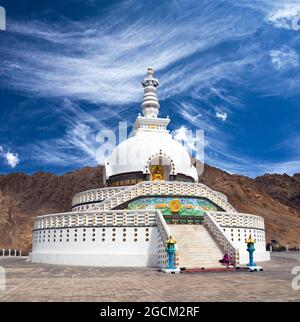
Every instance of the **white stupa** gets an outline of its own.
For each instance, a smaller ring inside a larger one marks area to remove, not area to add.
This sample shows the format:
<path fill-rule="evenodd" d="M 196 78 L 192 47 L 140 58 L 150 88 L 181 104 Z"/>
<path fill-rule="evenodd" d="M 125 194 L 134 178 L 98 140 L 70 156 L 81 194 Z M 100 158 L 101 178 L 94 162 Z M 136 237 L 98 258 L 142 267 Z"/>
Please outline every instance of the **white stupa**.
<path fill-rule="evenodd" d="M 225 253 L 229 254 L 234 265 L 247 264 L 248 258 L 245 241 L 250 235 L 256 240 L 255 260 L 260 261 L 269 260 L 269 254 L 266 250 L 264 219 L 256 215 L 238 213 L 228 201 L 226 196 L 198 182 L 197 170 L 193 165 L 189 154 L 181 144 L 174 140 L 167 129 L 170 119 L 158 117 L 160 106 L 156 93 L 159 82 L 153 75 L 153 68 L 148 68 L 146 77 L 142 83 L 144 90 L 142 105 L 142 115 L 138 114 L 134 127 L 134 135 L 121 143 L 114 149 L 105 163 L 106 187 L 77 193 L 73 199 L 71 212 L 41 216 L 35 220 L 33 235 L 33 249 L 30 257 L 33 262 L 74 265 L 143 267 L 144 266 L 163 267 L 167 265 L 166 241 L 171 235 L 176 241 L 176 265 L 181 268 L 200 268 L 219 267 L 219 261 Z"/>

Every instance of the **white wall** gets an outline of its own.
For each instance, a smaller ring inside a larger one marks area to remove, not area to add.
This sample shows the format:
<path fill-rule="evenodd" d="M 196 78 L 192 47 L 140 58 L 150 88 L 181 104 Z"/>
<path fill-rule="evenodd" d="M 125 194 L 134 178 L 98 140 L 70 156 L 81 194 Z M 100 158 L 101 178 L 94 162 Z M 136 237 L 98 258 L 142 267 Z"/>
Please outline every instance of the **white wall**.
<path fill-rule="evenodd" d="M 76 227 L 72 228 L 50 229 L 42 229 L 33 232 L 33 250 L 30 257 L 33 262 L 39 262 L 57 264 L 93 266 L 120 266 L 135 267 L 158 266 L 157 251 L 157 242 L 158 236 L 157 227 Z"/>
<path fill-rule="evenodd" d="M 249 261 L 249 255 L 247 251 L 247 245 L 244 241 L 251 235 L 256 241 L 255 245 L 254 260 L 258 262 L 262 262 L 265 261 L 270 260 L 270 255 L 268 251 L 266 251 L 266 246 L 265 231 L 261 229 L 238 227 L 233 228 L 231 227 L 222 227 L 227 236 L 229 240 L 233 242 L 234 246 L 239 249 L 240 257 L 240 264 L 247 264 Z"/>

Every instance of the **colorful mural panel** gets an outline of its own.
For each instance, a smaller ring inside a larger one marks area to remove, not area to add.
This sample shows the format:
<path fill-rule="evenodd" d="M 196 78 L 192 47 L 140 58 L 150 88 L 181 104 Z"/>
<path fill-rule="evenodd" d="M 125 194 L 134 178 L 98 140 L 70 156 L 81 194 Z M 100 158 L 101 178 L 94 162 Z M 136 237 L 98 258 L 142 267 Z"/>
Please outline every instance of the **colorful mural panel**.
<path fill-rule="evenodd" d="M 133 201 L 128 204 L 128 210 L 155 209 L 159 209 L 163 215 L 171 215 L 175 213 L 178 215 L 195 216 L 202 215 L 204 211 L 218 211 L 218 208 L 212 203 L 209 200 L 196 198 L 185 198 L 163 197 L 143 197 Z"/>

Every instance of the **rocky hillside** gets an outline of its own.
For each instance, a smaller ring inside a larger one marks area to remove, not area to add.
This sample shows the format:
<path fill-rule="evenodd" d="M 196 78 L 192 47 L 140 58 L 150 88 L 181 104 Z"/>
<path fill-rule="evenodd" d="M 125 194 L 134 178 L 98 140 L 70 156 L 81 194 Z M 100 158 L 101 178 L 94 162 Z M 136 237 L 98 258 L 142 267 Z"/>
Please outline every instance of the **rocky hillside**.
<path fill-rule="evenodd" d="M 268 241 L 275 239 L 280 243 L 284 245 L 300 245 L 300 212 L 290 204 L 283 203 L 278 199 L 274 199 L 270 194 L 263 190 L 260 184 L 254 180 L 245 176 L 236 175 L 232 175 L 220 170 L 206 165 L 202 176 L 200 177 L 200 181 L 214 189 L 226 194 L 230 203 L 235 206 L 238 211 L 262 216 L 265 220 Z"/>
<path fill-rule="evenodd" d="M 69 211 L 73 194 L 85 190 L 101 187 L 103 182 L 102 167 L 85 168 L 59 176 L 48 173 L 37 173 L 33 175 L 26 175 L 22 173 L 16 173 L 8 175 L 0 175 L 0 248 L 21 248 L 28 251 L 31 247 L 31 234 L 34 218 L 38 215 L 65 211 Z M 261 215 L 266 219 L 267 239 L 277 239 L 281 244 L 300 245 L 300 212 L 295 203 L 287 203 L 284 196 L 282 200 L 276 195 L 272 195 L 258 179 L 254 180 L 243 176 L 231 175 L 225 172 L 206 165 L 204 173 L 199 177 L 200 181 L 212 188 L 226 194 L 231 202 L 239 211 Z M 291 190 L 281 188 L 284 194 Z"/>
<path fill-rule="evenodd" d="M 101 187 L 103 180 L 101 166 L 94 168 L 85 168 L 59 176 L 49 173 L 38 173 L 31 175 L 26 175 L 22 173 L 15 173 L 8 175 L 0 175 L 0 247 L 9 248 L 21 248 L 28 251 L 31 247 L 31 234 L 34 218 L 39 215 L 66 211 L 70 211 L 72 196 L 76 193 L 85 190 Z"/>
<path fill-rule="evenodd" d="M 292 176 L 285 174 L 281 175 L 277 174 L 266 174 L 255 179 L 259 185 L 261 189 L 268 193 L 271 197 L 279 201 L 284 204 L 289 206 L 295 209 L 300 213 L 300 174 L 296 174 Z"/>

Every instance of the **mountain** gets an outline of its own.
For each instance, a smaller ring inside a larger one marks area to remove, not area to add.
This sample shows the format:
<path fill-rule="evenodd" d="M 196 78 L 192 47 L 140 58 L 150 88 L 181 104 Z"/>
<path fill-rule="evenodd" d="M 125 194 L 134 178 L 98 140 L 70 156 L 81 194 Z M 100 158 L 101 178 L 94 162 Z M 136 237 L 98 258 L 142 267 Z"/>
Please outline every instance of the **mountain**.
<path fill-rule="evenodd" d="M 300 212 L 300 173 L 290 176 L 286 174 L 281 175 L 277 174 L 266 174 L 255 179 L 259 186 L 263 190 L 267 193 L 273 198 L 279 201 L 284 204 L 293 208 Z"/>
<path fill-rule="evenodd" d="M 239 175 L 232 175 L 220 170 L 207 165 L 205 165 L 203 175 L 199 177 L 199 181 L 216 190 L 226 194 L 230 203 L 240 212 L 255 214 L 263 217 L 265 221 L 267 236 L 267 241 L 276 240 L 283 245 L 291 245 L 298 246 L 300 243 L 300 211 L 291 204 L 282 203 L 279 199 L 276 199 L 266 192 L 257 181 L 248 177 Z"/>
<path fill-rule="evenodd" d="M 27 175 L 23 173 L 15 173 L 7 175 L 0 175 L 0 248 L 20 248 L 24 250 L 31 250 L 31 235 L 34 217 L 45 214 L 70 211 L 72 196 L 78 192 L 103 186 L 103 168 L 99 166 L 94 168 L 88 167 L 58 176 L 53 174 L 40 172 L 32 175 Z M 277 194 L 273 196 L 264 186 L 259 178 L 254 180 L 245 176 L 233 175 L 205 164 L 204 173 L 199 177 L 199 181 L 214 189 L 226 194 L 229 200 L 238 211 L 260 215 L 265 218 L 268 240 L 275 239 L 282 244 L 300 245 L 300 211 L 297 207 L 297 202 L 286 202 L 292 191 L 297 191 L 297 184 L 288 190 L 281 180 L 276 191 L 276 180 L 271 181 Z"/>
<path fill-rule="evenodd" d="M 0 248 L 20 248 L 26 250 L 31 249 L 31 236 L 34 218 L 37 216 L 45 214 L 69 211 L 71 207 L 71 201 L 74 194 L 84 190 L 100 187 L 103 180 L 103 170 L 101 166 L 94 168 L 85 168 L 59 176 L 49 173 L 42 172 L 31 175 L 27 175 L 23 173 L 15 173 L 7 175 L 0 175 Z"/>

